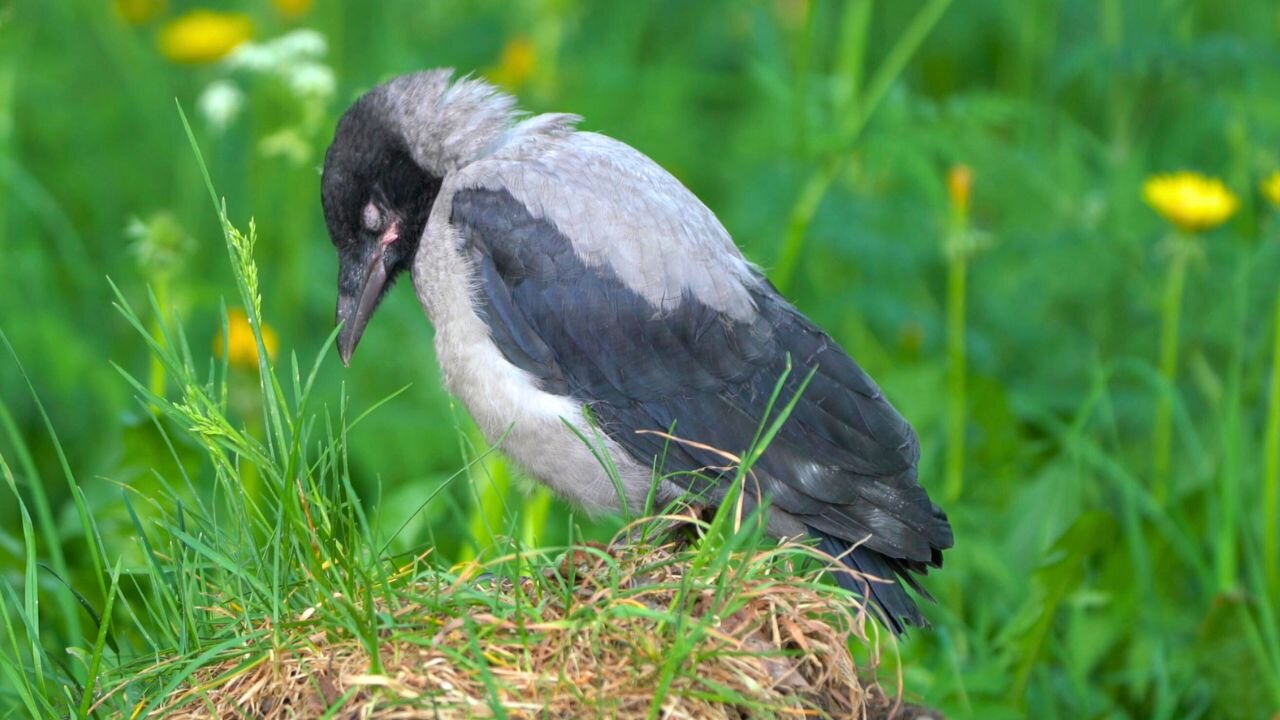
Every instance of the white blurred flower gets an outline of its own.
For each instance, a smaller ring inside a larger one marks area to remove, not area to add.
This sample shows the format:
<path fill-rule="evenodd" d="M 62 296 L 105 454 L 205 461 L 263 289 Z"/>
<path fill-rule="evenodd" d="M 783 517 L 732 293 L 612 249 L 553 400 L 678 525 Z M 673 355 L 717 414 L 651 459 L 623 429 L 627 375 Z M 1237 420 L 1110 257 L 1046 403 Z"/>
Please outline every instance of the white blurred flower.
<path fill-rule="evenodd" d="M 314 30 L 304 28 L 292 31 L 273 40 L 269 44 L 273 45 L 283 57 L 294 60 L 319 58 L 325 56 L 327 52 L 327 41 L 322 34 Z"/>
<path fill-rule="evenodd" d="M 130 219 L 125 229 L 125 235 L 130 241 L 130 249 L 145 272 L 153 278 L 178 272 L 195 248 L 195 242 L 185 231 L 171 212 L 162 211 L 153 214 L 145 220 L 135 217 Z"/>
<path fill-rule="evenodd" d="M 239 45 L 227 58 L 226 63 L 230 68 L 262 73 L 289 74 L 291 64 L 307 62 L 321 58 L 327 53 L 327 41 L 321 33 L 308 29 L 299 29 L 273 39 L 262 42 L 246 42 Z"/>
<path fill-rule="evenodd" d="M 287 128 L 263 138 L 259 143 L 259 150 L 264 156 L 282 158 L 296 165 L 304 165 L 311 157 L 311 146 L 305 138 L 301 136 L 296 128 Z"/>
<path fill-rule="evenodd" d="M 224 79 L 211 82 L 200 95 L 197 101 L 197 108 L 211 128 L 216 132 L 222 132 L 238 117 L 245 103 L 245 97 L 242 91 L 230 81 Z"/>
<path fill-rule="evenodd" d="M 266 43 L 244 42 L 229 54 L 224 63 L 232 69 L 241 69 L 252 72 L 267 72 L 273 69 L 277 62 L 277 58 L 272 50 Z"/>
<path fill-rule="evenodd" d="M 305 62 L 293 66 L 286 74 L 287 81 L 292 91 L 299 96 L 326 99 L 331 98 L 336 89 L 336 80 L 332 69 L 325 65 L 313 62 Z"/>
<path fill-rule="evenodd" d="M 222 61 L 221 67 L 227 75 L 241 79 L 254 89 L 254 97 L 258 98 L 259 90 L 285 101 L 290 109 L 281 114 L 287 119 L 258 141 L 258 151 L 269 157 L 281 158 L 296 164 L 307 164 L 313 151 L 311 146 L 323 132 L 325 109 L 336 93 L 335 71 L 322 61 L 328 50 L 327 40 L 321 33 L 310 29 L 298 29 L 272 39 L 258 42 L 244 41 Z M 215 131 L 221 131 L 231 124 L 246 102 L 246 96 L 231 82 L 224 79 L 210 85 L 199 99 L 199 108 Z"/>

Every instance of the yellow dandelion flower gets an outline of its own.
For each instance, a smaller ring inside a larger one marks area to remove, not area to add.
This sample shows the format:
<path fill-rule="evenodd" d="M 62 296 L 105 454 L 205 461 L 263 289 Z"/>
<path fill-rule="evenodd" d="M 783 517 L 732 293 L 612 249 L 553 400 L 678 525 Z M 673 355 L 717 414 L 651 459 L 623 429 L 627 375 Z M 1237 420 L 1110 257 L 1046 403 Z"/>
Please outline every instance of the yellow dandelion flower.
<path fill-rule="evenodd" d="M 490 70 L 488 74 L 489 79 L 498 85 L 511 89 L 519 89 L 533 73 L 537 63 L 536 50 L 531 41 L 525 36 L 518 36 L 509 40 L 504 47 L 497 65 Z"/>
<path fill-rule="evenodd" d="M 223 57 L 243 42 L 249 39 L 254 31 L 249 16 L 239 13 L 222 13 L 205 10 L 193 10 L 171 21 L 161 30 L 158 40 L 161 53 L 173 62 L 196 64 L 213 62 Z"/>
<path fill-rule="evenodd" d="M 1193 232 L 1208 230 L 1223 223 L 1235 213 L 1239 205 L 1238 199 L 1220 180 L 1189 171 L 1183 171 L 1178 173 L 1155 175 L 1148 179 L 1143 185 L 1143 196 L 1147 203 L 1167 220 L 1184 231 Z"/>
<path fill-rule="evenodd" d="M 273 4 L 278 12 L 282 15 L 289 18 L 297 18 L 309 11 L 313 4 L 313 0 L 273 0 Z"/>
<path fill-rule="evenodd" d="M 249 370 L 256 370 L 258 366 L 257 346 L 250 321 L 244 311 L 237 309 L 228 310 L 227 325 L 228 335 L 225 343 L 220 332 L 214 340 L 214 352 L 221 357 L 225 351 L 228 362 L 231 366 Z M 269 358 L 275 360 L 279 341 L 274 330 L 264 323 L 262 327 L 262 339 Z"/>
<path fill-rule="evenodd" d="M 118 16 L 125 21 L 134 25 L 143 25 L 157 16 L 166 8 L 167 2 L 163 0 L 115 0 L 114 7 Z"/>
<path fill-rule="evenodd" d="M 1276 171 L 1263 181 L 1261 188 L 1263 194 L 1269 202 L 1280 208 L 1280 171 Z"/>

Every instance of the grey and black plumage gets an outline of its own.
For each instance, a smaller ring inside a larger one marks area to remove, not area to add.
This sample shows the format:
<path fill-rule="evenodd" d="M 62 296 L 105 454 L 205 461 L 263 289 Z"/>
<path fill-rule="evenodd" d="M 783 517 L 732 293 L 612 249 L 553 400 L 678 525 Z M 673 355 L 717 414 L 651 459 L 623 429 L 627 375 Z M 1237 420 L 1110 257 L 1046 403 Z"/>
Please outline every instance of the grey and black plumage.
<path fill-rule="evenodd" d="M 786 300 L 742 255 L 714 214 L 677 180 L 641 153 L 607 136 L 576 130 L 577 116 L 559 114 L 522 117 L 509 97 L 477 79 L 452 80 L 451 71 L 439 70 L 396 78 L 363 95 L 341 119 L 325 162 L 321 194 L 328 229 L 339 255 L 339 352 L 347 363 L 377 305 L 396 276 L 409 269 L 418 296 L 436 329 L 435 345 L 445 384 L 463 402 L 489 439 L 554 491 L 594 514 L 642 506 L 653 484 L 655 458 L 665 454 L 665 475 L 656 489 L 660 503 L 693 494 L 711 506 L 724 497 L 731 476 L 718 473 L 726 460 L 708 447 L 740 455 L 751 443 L 763 421 L 771 393 L 790 363 L 782 404 L 810 379 L 790 416 L 753 471 L 768 502 L 768 531 L 777 536 L 813 536 L 820 548 L 879 581 L 863 585 L 844 575 L 840 582 L 868 594 L 891 629 L 926 622 L 900 580 L 925 595 L 916 577 L 942 564 L 942 551 L 953 545 L 950 524 L 917 481 L 918 441 L 913 429 L 849 355 Z M 595 422 L 621 479 L 623 499 L 596 457 L 565 422 L 587 433 Z M 658 433 L 670 432 L 689 443 L 671 443 Z"/>

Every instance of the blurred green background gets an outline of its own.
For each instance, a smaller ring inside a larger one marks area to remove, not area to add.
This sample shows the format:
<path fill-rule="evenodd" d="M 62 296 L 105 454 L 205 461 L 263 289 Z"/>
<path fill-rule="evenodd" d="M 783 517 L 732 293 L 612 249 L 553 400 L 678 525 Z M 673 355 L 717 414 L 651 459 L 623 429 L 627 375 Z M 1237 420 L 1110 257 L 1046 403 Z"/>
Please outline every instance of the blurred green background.
<path fill-rule="evenodd" d="M 119 483 L 146 491 L 175 467 L 149 416 L 112 364 L 148 378 L 148 351 L 113 308 L 108 276 L 138 308 L 150 286 L 196 347 L 213 353 L 223 301 L 235 298 L 226 252 L 173 103 L 185 107 L 234 221 L 257 220 L 265 319 L 278 337 L 280 359 L 308 366 L 332 329 L 336 267 L 319 208 L 319 166 L 337 116 L 360 92 L 397 73 L 444 65 L 487 76 L 515 93 L 527 110 L 581 113 L 584 127 L 620 138 L 662 163 L 714 209 L 742 247 L 800 307 L 846 346 L 920 430 L 923 480 L 954 521 L 957 546 L 927 584 L 939 601 L 925 609 L 936 629 L 914 633 L 901 649 L 907 692 L 955 717 L 1273 717 L 1280 709 L 1280 583 L 1274 557 L 1280 302 L 1280 215 L 1260 186 L 1280 165 L 1280 7 L 1268 0 L 736 1 L 613 3 L 560 0 L 441 2 L 23 0 L 0 9 L 0 326 L 46 406 L 111 550 L 136 554 Z M 335 407 L 345 392 L 356 413 L 409 386 L 351 433 L 352 476 L 408 547 L 434 542 L 448 559 L 483 550 L 486 523 L 562 543 L 565 510 L 517 495 L 502 509 L 487 488 L 454 482 L 416 516 L 412 510 L 459 469 L 473 430 L 439 386 L 427 322 L 405 283 L 384 303 L 349 371 L 328 357 L 316 396 Z M 13 355 L 0 355 L 0 449 L 26 489 L 41 481 L 66 528 L 62 547 L 74 568 L 81 548 L 58 458 Z M 1142 199 L 1151 175 L 1186 168 L 1221 178 L 1240 203 L 1228 221 L 1203 233 L 1179 233 Z M 0 503 L 0 569 L 20 585 L 22 549 L 16 508 Z M 946 180 L 960 165 L 972 172 L 967 205 Z M 253 424 L 253 371 L 243 370 L 243 418 Z M 1185 269 L 1184 287 L 1169 291 L 1176 266 Z"/>

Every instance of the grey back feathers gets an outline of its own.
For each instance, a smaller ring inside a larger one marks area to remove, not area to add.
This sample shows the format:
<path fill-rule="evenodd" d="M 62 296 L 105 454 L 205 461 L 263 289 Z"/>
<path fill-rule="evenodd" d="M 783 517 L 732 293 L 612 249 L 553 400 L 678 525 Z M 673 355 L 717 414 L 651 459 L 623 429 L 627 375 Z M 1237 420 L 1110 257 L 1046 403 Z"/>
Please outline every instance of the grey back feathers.
<path fill-rule="evenodd" d="M 564 443 L 579 442 L 559 419 L 592 433 L 582 408 L 589 408 L 621 470 L 628 502 L 646 496 L 654 457 L 666 451 L 668 471 L 682 472 L 661 483 L 660 501 L 691 491 L 714 504 L 727 488 L 722 457 L 690 445 L 670 448 L 650 431 L 664 432 L 733 453 L 745 451 L 763 421 L 774 385 L 792 363 L 781 404 L 810 380 L 787 422 L 756 468 L 762 492 L 771 500 L 770 529 L 777 534 L 808 533 L 857 571 L 899 577 L 920 590 L 913 575 L 941 565 L 942 551 L 952 545 L 950 524 L 917 481 L 918 442 L 911 427 L 842 348 L 789 304 L 742 255 L 713 213 L 671 175 L 636 150 L 602 135 L 577 131 L 571 114 L 519 118 L 511 99 L 476 79 L 451 82 L 449 71 L 431 71 L 394 80 L 373 91 L 418 166 L 442 181 L 413 265 L 416 289 L 437 328 L 437 354 L 447 381 L 492 438 L 507 437 L 505 449 L 540 479 L 592 510 L 609 505 L 607 479 L 591 453 L 576 453 Z M 925 620 L 896 581 L 861 589 L 875 601 L 891 628 Z"/>
<path fill-rule="evenodd" d="M 750 291 L 759 281 L 715 215 L 671 175 L 628 145 L 595 133 L 576 132 L 555 136 L 521 134 L 490 157 L 465 168 L 457 177 L 455 187 L 507 191 L 531 213 L 552 223 L 571 244 L 577 256 L 588 266 L 612 272 L 630 289 L 646 299 L 660 312 L 669 312 L 690 296 L 740 321 L 749 318 L 754 311 Z"/>

